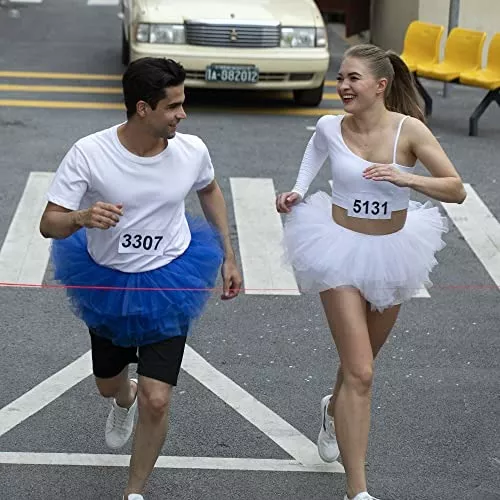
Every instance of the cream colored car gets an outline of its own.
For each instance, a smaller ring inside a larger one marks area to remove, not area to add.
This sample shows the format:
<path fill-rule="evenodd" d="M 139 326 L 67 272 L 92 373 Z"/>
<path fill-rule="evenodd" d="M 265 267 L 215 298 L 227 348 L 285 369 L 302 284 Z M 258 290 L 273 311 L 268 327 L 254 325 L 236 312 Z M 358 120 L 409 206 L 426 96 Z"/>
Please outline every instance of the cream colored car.
<path fill-rule="evenodd" d="M 329 63 L 326 29 L 321 15 L 314 0 L 122 0 L 123 20 L 122 59 L 123 64 L 145 56 L 172 58 L 183 64 L 187 73 L 186 86 L 201 88 L 229 88 L 265 90 L 292 90 L 297 104 L 305 106 L 316 106 L 321 102 L 325 76 Z"/>

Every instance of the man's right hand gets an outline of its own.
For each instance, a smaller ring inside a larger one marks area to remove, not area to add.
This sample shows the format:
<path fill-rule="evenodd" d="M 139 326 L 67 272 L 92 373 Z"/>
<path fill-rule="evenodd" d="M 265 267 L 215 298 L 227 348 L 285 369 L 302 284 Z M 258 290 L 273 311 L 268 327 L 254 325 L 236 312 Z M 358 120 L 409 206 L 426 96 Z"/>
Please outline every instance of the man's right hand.
<path fill-rule="evenodd" d="M 105 230 L 116 226 L 123 214 L 123 204 L 113 204 L 101 202 L 97 202 L 87 209 L 74 212 L 76 224 L 81 227 L 92 228 L 96 228 Z"/>

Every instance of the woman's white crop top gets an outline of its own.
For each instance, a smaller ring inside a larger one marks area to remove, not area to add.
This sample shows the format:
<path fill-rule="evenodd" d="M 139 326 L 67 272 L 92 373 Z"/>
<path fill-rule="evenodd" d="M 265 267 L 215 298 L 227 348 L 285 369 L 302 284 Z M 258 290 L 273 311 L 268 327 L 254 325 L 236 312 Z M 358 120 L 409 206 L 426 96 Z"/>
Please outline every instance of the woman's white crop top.
<path fill-rule="evenodd" d="M 337 116 L 327 115 L 318 120 L 316 129 L 307 146 L 293 191 L 304 197 L 311 183 L 328 157 L 330 159 L 332 186 L 332 197 L 333 203 L 351 212 L 351 215 L 356 216 L 356 206 L 353 213 L 353 203 L 367 207 L 375 201 L 378 206 L 385 203 L 385 208 L 390 207 L 389 216 L 391 211 L 403 210 L 408 208 L 410 196 L 410 189 L 399 187 L 387 181 L 376 181 L 363 178 L 363 170 L 374 164 L 354 154 L 347 146 L 342 137 L 341 126 L 343 115 Z M 394 144 L 392 165 L 402 171 L 412 171 L 413 168 L 396 164 L 396 154 L 399 137 L 406 115 L 399 124 Z M 377 216 L 368 216 L 368 218 L 388 218 Z"/>

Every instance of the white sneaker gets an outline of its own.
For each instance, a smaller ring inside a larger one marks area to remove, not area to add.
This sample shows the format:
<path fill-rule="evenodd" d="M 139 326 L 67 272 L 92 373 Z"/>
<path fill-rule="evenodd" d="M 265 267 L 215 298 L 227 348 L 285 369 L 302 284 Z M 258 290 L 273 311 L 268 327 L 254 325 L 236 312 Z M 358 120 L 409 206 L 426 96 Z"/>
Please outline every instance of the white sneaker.
<path fill-rule="evenodd" d="M 106 422 L 105 435 L 105 440 L 108 447 L 112 449 L 118 449 L 124 446 L 130 438 L 134 425 L 134 419 L 137 408 L 137 394 L 136 397 L 130 408 L 123 408 L 117 405 L 116 400 L 113 399 L 112 403 L 112 407 Z M 137 380 L 132 378 L 132 380 L 137 384 Z"/>
<path fill-rule="evenodd" d="M 334 422 L 333 418 L 327 413 L 327 410 L 331 395 L 327 395 L 321 401 L 321 427 L 317 441 L 318 453 L 322 460 L 329 463 L 336 461 L 339 457 L 340 453 L 335 433 Z"/>
<path fill-rule="evenodd" d="M 126 497 L 123 497 L 123 500 L 140 500 L 144 500 L 144 497 L 142 495 L 138 494 L 129 494 L 127 498 L 127 499 L 124 498 Z"/>
<path fill-rule="evenodd" d="M 344 500 L 380 500 L 373 497 L 366 492 L 360 492 L 362 493 L 358 493 L 354 498 L 350 499 L 349 498 L 346 493 L 345 497 L 344 495 Z"/>

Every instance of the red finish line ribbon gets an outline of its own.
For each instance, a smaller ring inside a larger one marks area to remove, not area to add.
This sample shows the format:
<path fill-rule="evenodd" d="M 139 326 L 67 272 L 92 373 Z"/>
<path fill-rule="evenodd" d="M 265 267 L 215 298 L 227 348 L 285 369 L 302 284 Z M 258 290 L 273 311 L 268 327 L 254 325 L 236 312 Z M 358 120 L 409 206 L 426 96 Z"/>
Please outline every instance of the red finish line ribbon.
<path fill-rule="evenodd" d="M 150 287 L 124 287 L 108 286 L 86 285 L 44 284 L 5 282 L 0 282 L 0 288 L 22 288 L 27 289 L 31 288 L 48 289 L 84 289 L 108 291 L 174 291 L 198 291 L 202 292 L 211 291 L 222 291 L 223 287 L 207 288 L 172 288 Z M 430 288 L 460 291 L 481 290 L 499 290 L 499 287 L 495 285 L 473 285 L 434 285 Z M 296 292 L 298 289 L 273 288 L 275 289 L 267 288 L 240 288 L 239 292 Z"/>

